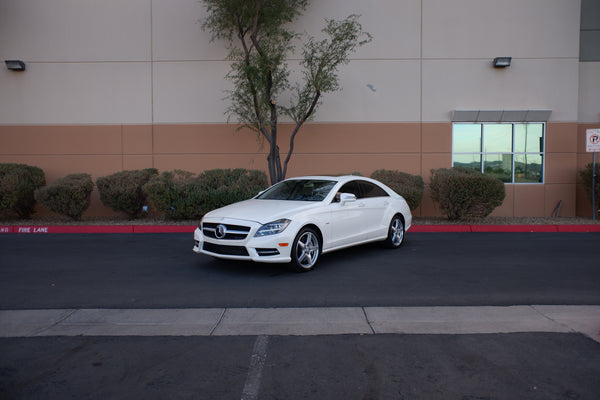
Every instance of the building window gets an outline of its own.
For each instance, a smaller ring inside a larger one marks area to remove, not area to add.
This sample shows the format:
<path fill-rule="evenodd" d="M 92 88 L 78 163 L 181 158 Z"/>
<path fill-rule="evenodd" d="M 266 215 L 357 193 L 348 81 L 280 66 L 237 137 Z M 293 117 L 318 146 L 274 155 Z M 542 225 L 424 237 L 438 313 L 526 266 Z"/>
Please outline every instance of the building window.
<path fill-rule="evenodd" d="M 544 141 L 545 123 L 453 123 L 453 136 L 452 165 L 471 168 L 496 177 L 506 183 L 544 183 Z"/>

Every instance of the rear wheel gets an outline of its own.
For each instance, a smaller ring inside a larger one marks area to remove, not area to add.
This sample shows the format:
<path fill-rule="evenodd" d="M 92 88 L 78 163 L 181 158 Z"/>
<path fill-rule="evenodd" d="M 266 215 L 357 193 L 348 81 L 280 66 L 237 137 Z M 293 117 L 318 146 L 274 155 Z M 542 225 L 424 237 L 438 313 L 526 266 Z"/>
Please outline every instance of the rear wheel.
<path fill-rule="evenodd" d="M 311 271 L 319 259 L 321 248 L 320 237 L 313 228 L 303 228 L 298 234 L 293 242 L 292 253 L 292 265 L 297 271 L 304 272 Z"/>
<path fill-rule="evenodd" d="M 389 248 L 397 248 L 401 246 L 404 240 L 405 229 L 404 226 L 404 221 L 400 215 L 395 215 L 393 219 L 391 220 L 388 231 L 388 235 L 384 242 L 384 245 Z"/>

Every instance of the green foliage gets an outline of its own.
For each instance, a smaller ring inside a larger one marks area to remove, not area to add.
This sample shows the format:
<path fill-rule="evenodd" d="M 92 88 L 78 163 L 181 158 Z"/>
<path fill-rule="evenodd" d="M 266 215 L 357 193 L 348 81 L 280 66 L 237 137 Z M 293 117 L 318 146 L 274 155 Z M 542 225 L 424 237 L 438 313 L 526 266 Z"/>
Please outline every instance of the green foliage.
<path fill-rule="evenodd" d="M 411 210 L 415 210 L 420 204 L 422 199 L 424 188 L 424 183 L 422 177 L 395 170 L 387 170 L 381 169 L 374 172 L 370 177 L 383 183 L 405 198 Z"/>
<path fill-rule="evenodd" d="M 339 90 L 339 78 L 337 74 L 339 67 L 349 62 L 349 55 L 359 47 L 371 41 L 371 35 L 363 31 L 356 15 L 351 15 L 342 21 L 326 20 L 326 26 L 322 31 L 322 39 L 308 38 L 301 40 L 300 35 L 290 29 L 291 24 L 308 6 L 308 0 L 265 0 L 259 1 L 237 0 L 203 0 L 208 12 L 202 28 L 211 31 L 213 39 L 224 39 L 228 44 L 231 69 L 227 76 L 235 88 L 227 93 L 230 103 L 227 113 L 229 119 L 234 118 L 245 127 L 254 131 L 269 143 L 268 167 L 271 183 L 275 183 L 285 178 L 288 163 L 293 152 L 295 137 L 304 122 L 311 119 L 320 105 L 322 94 Z M 282 164 L 279 152 L 277 129 L 280 114 L 286 115 L 296 124 L 291 135 L 288 154 Z M 287 61 L 294 53 L 294 43 L 304 42 L 301 65 L 303 80 L 292 84 L 289 80 L 290 70 Z"/>
<path fill-rule="evenodd" d="M 208 211 L 236 202 L 250 198 L 268 186 L 266 175 L 262 171 L 239 169 L 217 169 L 206 171 L 196 176 L 192 172 L 178 170 L 170 172 L 165 172 L 154 178 L 143 187 L 153 208 L 163 213 L 166 217 L 177 220 L 184 219 L 199 219 Z"/>
<path fill-rule="evenodd" d="M 451 220 L 457 220 L 470 217 L 476 217 L 480 218 L 488 216 L 495 208 L 502 204 L 505 197 L 505 188 L 503 182 L 495 178 L 469 168 L 454 167 L 450 169 L 443 169 L 431 170 L 432 175 L 430 186 L 432 199 L 439 204 L 441 212 Z"/>
<path fill-rule="evenodd" d="M 103 177 L 99 177 L 96 182 L 100 195 L 101 202 L 106 206 L 117 212 L 125 212 L 130 220 L 140 217 L 142 213 L 142 208 L 146 203 L 146 195 L 142 188 L 151 178 L 158 175 L 158 171 L 154 168 L 139 170 L 133 170 L 121 171 L 111 175 Z"/>
<path fill-rule="evenodd" d="M 28 219 L 35 211 L 35 205 L 36 201 L 34 196 L 35 190 L 45 185 L 45 174 L 40 168 L 21 164 L 0 164 L 0 216 L 17 216 L 22 219 Z"/>
<path fill-rule="evenodd" d="M 160 212 L 169 218 L 177 220 L 199 218 L 204 214 L 203 205 L 205 196 L 193 173 L 179 170 L 165 172 L 153 178 L 142 187 L 148 197 L 148 201 L 152 208 Z"/>
<path fill-rule="evenodd" d="M 579 171 L 579 175 L 580 179 L 584 186 L 586 192 L 591 205 L 592 199 L 592 190 L 593 168 L 593 163 L 588 163 L 585 168 Z M 596 177 L 595 188 L 595 206 L 593 206 L 594 211 L 600 209 L 600 166 L 597 162 L 595 172 Z"/>
<path fill-rule="evenodd" d="M 35 198 L 46 207 L 52 211 L 69 217 L 75 220 L 80 220 L 83 214 L 90 204 L 90 198 L 94 185 L 91 176 L 85 173 L 79 174 L 71 174 L 56 180 L 53 184 L 42 187 L 35 192 Z"/>

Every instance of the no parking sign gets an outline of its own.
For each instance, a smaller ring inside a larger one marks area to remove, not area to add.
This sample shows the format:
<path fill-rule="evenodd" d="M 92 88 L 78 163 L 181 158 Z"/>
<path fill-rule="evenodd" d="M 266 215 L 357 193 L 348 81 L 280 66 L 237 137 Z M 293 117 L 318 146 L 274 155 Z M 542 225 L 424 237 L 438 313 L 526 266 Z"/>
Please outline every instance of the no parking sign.
<path fill-rule="evenodd" d="M 600 151 L 600 129 L 586 129 L 586 152 L 593 152 L 592 175 L 592 219 L 595 220 L 597 211 L 596 208 L 596 184 L 595 186 L 596 178 L 596 162 L 595 153 Z"/>
<path fill-rule="evenodd" d="M 586 152 L 600 152 L 600 129 L 587 129 L 586 132 Z"/>

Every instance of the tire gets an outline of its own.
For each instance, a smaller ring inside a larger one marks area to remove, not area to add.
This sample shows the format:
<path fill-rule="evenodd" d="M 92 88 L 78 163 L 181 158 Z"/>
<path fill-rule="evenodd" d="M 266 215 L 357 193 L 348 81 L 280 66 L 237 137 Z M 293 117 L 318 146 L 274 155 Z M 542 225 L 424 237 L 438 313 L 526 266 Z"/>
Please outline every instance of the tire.
<path fill-rule="evenodd" d="M 292 260 L 292 266 L 296 271 L 303 272 L 307 272 L 313 269 L 319 258 L 321 251 L 321 242 L 320 237 L 314 229 L 308 227 L 301 230 L 296 237 L 293 243 L 291 256 Z"/>
<path fill-rule="evenodd" d="M 404 221 L 401 215 L 395 215 L 392 219 L 389 226 L 388 231 L 388 235 L 384 242 L 384 246 L 391 249 L 399 248 L 404 241 L 405 232 Z"/>

